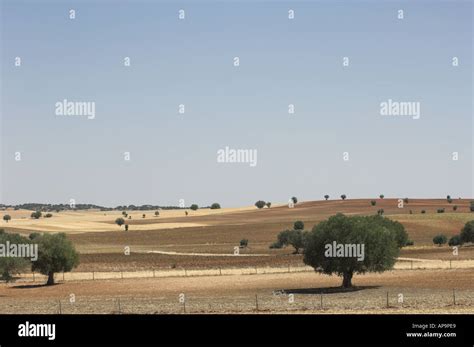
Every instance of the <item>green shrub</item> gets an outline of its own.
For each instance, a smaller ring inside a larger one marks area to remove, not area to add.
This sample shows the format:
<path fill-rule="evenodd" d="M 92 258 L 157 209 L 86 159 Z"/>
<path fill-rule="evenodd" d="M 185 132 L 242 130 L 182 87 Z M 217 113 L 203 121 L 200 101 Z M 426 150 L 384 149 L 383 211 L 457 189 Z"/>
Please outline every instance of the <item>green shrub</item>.
<path fill-rule="evenodd" d="M 31 218 L 38 219 L 42 216 L 42 212 L 40 211 L 35 211 L 37 212 L 33 212 L 31 215 Z"/>
<path fill-rule="evenodd" d="M 461 245 L 461 239 L 460 235 L 456 235 L 452 236 L 449 240 L 448 245 L 450 246 L 454 246 Z"/>
<path fill-rule="evenodd" d="M 210 208 L 213 209 L 220 209 L 221 207 L 219 203 L 213 203 Z"/>
<path fill-rule="evenodd" d="M 460 235 L 461 243 L 465 243 L 470 242 L 474 243 L 474 220 L 467 222 L 461 231 Z"/>
<path fill-rule="evenodd" d="M 304 228 L 304 222 L 300 221 L 296 221 L 295 223 L 294 221 L 294 228 L 292 229 L 297 230 L 303 230 Z"/>
<path fill-rule="evenodd" d="M 442 234 L 437 234 L 433 239 L 433 243 L 439 246 L 443 245 L 441 244 L 446 244 L 447 240 L 447 239 L 446 235 Z"/>

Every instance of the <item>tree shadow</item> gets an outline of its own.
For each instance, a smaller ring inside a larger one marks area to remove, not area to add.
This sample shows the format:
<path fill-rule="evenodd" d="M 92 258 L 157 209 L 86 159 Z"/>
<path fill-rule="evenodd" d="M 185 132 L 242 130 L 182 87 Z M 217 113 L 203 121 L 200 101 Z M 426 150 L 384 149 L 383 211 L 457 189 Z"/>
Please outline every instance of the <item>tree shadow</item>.
<path fill-rule="evenodd" d="M 60 284 L 61 283 L 56 283 L 52 285 L 48 285 L 45 283 L 41 283 L 39 284 L 20 284 L 12 286 L 11 287 L 11 288 L 20 289 L 28 289 L 46 287 L 53 287 Z"/>
<path fill-rule="evenodd" d="M 345 288 L 341 286 L 337 287 L 333 287 L 313 288 L 308 288 L 286 289 L 281 290 L 287 294 L 330 294 L 347 293 L 370 289 L 377 289 L 382 286 L 354 286 L 349 288 Z"/>

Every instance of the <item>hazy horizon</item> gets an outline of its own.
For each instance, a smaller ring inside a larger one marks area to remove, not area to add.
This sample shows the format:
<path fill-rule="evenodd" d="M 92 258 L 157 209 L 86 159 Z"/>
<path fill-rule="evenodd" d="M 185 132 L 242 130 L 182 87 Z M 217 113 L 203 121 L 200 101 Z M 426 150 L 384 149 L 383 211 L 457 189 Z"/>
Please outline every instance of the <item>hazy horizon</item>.
<path fill-rule="evenodd" d="M 0 203 L 11 205 L 30 202 L 92 204 L 109 207 L 129 204 L 178 205 L 181 198 L 187 205 L 207 206 L 218 201 L 222 207 L 249 206 L 260 200 L 285 203 L 294 195 L 301 201 L 321 200 L 326 193 L 335 199 L 344 193 L 349 198 L 377 198 L 380 193 L 389 198 L 462 198 L 474 197 L 474 168 L 472 90 L 472 1 L 418 1 L 313 1 L 184 1 L 176 4 L 172 1 L 103 2 L 93 1 L 20 1 L 0 0 L 1 6 Z M 94 103 L 94 116 L 59 114 L 57 105 L 65 101 Z M 382 102 L 418 103 L 420 115 L 382 115 Z M 220 161 L 219 150 L 248 150 L 234 161 L 228 154 Z M 398 9 L 404 9 L 404 19 L 397 19 Z M 70 9 L 76 10 L 75 19 L 68 18 Z M 185 9 L 185 19 L 179 19 L 179 9 Z M 288 18 L 290 8 L 296 12 L 293 20 Z M 185 105 L 185 114 L 179 114 L 179 104 Z M 15 57 L 21 57 L 21 66 L 15 66 Z M 240 57 L 240 66 L 234 66 L 234 57 Z M 343 66 L 343 57 L 349 57 L 349 66 Z M 453 57 L 458 58 L 459 66 L 452 66 Z M 289 104 L 294 104 L 294 114 L 289 114 Z M 124 66 L 125 57 L 130 57 L 130 66 Z M 343 161 L 344 152 L 349 152 L 349 161 Z M 455 151 L 459 156 L 456 162 L 452 157 Z"/>

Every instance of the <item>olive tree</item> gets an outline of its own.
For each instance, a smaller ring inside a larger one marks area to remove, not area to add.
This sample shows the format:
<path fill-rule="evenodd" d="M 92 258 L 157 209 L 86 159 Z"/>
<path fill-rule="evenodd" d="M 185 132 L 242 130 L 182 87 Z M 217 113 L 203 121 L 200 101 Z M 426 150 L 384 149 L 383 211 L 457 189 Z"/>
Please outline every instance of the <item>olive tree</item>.
<path fill-rule="evenodd" d="M 68 272 L 79 265 L 79 255 L 70 240 L 68 240 L 65 233 L 58 233 L 56 234 L 44 234 L 34 239 L 35 242 L 38 242 L 38 259 L 32 262 L 32 270 L 37 271 L 48 276 L 47 285 L 51 285 L 54 284 L 54 274 L 57 272 Z"/>
<path fill-rule="evenodd" d="M 0 255 L 0 278 L 8 282 L 12 280 L 14 275 L 18 274 L 22 271 L 27 269 L 30 264 L 30 260 L 26 258 L 9 256 L 5 256 L 5 254 Z M 30 239 L 20 235 L 19 234 L 5 233 L 3 229 L 0 229 L 0 249 L 5 248 L 8 241 L 10 245 L 11 244 L 21 245 L 26 245 L 31 243 Z M 5 253 L 5 249 L 0 253 Z"/>
<path fill-rule="evenodd" d="M 433 243 L 439 246 L 443 245 L 441 244 L 446 244 L 448 240 L 447 239 L 446 235 L 442 234 L 437 234 L 433 239 Z"/>
<path fill-rule="evenodd" d="M 337 214 L 313 227 L 312 231 L 307 235 L 304 250 L 304 262 L 314 268 L 316 272 L 330 275 L 335 274 L 343 277 L 342 287 L 347 288 L 352 287 L 352 278 L 355 273 L 362 274 L 368 272 L 382 272 L 393 268 L 399 253 L 399 247 L 397 241 L 397 234 L 391 223 L 383 223 L 381 217 L 346 216 L 342 214 Z M 356 249 L 361 250 L 361 257 L 347 251 Z M 342 246 L 343 253 L 340 252 Z"/>
<path fill-rule="evenodd" d="M 124 223 L 125 225 L 125 221 L 124 219 L 120 217 L 121 218 L 117 218 L 115 221 L 115 225 L 116 223 L 120 228 Z"/>
<path fill-rule="evenodd" d="M 467 222 L 461 231 L 460 236 L 461 243 L 465 243 L 469 242 L 474 243 L 474 220 Z"/>

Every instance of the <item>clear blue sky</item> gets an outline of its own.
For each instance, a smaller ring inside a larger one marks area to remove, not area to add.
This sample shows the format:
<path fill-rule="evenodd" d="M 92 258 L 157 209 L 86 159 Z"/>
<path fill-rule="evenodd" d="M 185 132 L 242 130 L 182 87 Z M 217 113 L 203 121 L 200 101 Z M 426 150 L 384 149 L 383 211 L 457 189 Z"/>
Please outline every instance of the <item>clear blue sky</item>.
<path fill-rule="evenodd" d="M 291 195 L 303 200 L 321 199 L 324 193 L 336 197 L 344 193 L 350 198 L 378 196 L 382 192 L 388 197 L 473 197 L 472 1 L 179 1 L 1 1 L 1 142 L 2 148 L 1 203 L 41 202 L 66 203 L 73 197 L 77 202 L 109 205 L 150 203 L 175 206 L 179 199 L 205 206 L 216 201 L 225 206 L 250 205 L 259 199 L 285 203 Z M 380 116 L 380 102 L 391 100 L 421 102 L 421 119 Z M 64 99 L 96 102 L 96 118 L 55 116 L 55 103 Z M 258 165 L 217 163 L 217 152 L 226 147 L 258 150 Z M 178 21 L 178 9 L 186 10 L 186 20 Z M 76 20 L 69 20 L 68 10 L 76 9 Z M 350 57 L 350 67 L 342 67 L 343 56 Z M 131 152 L 131 162 L 123 162 L 124 151 Z M 295 20 L 288 20 L 288 9 L 295 9 Z M 288 115 L 289 103 L 295 104 L 296 114 Z M 123 58 L 131 57 L 131 67 L 123 67 Z M 397 10 L 404 9 L 405 19 L 397 20 Z M 241 66 L 233 67 L 233 57 L 240 56 Z M 178 104 L 186 105 L 185 115 L 178 114 Z M 22 58 L 22 67 L 13 66 L 17 55 Z M 459 57 L 459 67 L 450 64 L 453 56 Z M 452 161 L 451 152 L 459 152 L 459 161 Z M 349 152 L 350 161 L 342 161 L 342 152 Z M 22 161 L 15 161 L 14 152 L 21 152 Z"/>

